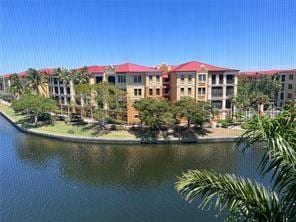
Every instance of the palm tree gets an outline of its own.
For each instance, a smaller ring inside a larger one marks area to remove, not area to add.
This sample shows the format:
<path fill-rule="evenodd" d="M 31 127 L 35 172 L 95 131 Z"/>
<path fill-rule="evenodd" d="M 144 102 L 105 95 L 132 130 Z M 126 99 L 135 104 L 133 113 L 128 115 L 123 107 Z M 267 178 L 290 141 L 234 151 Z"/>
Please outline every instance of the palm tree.
<path fill-rule="evenodd" d="M 68 69 L 64 68 L 57 68 L 56 70 L 55 68 L 54 75 L 57 76 L 60 81 L 65 85 L 67 84 L 67 82 L 71 80 L 71 77 Z M 60 109 L 62 115 L 63 113 L 63 104 L 60 103 Z M 70 106 L 69 104 L 67 108 L 68 110 L 68 116 L 70 113 Z"/>
<path fill-rule="evenodd" d="M 200 207 L 212 206 L 212 202 L 220 211 L 226 208 L 230 209 L 226 219 L 234 221 L 262 221 L 283 222 L 296 220 L 296 134 L 296 107 L 289 107 L 273 119 L 263 116 L 257 115 L 247 122 L 248 128 L 239 140 L 238 145 L 244 150 L 248 149 L 255 143 L 264 141 L 262 147 L 264 154 L 260 163 L 259 168 L 263 176 L 270 172 L 273 172 L 272 181 L 272 189 L 264 187 L 263 185 L 248 179 L 229 174 L 223 175 L 212 171 L 200 170 L 189 171 L 179 178 L 176 184 L 176 189 L 187 201 L 191 201 L 199 195 L 203 198 Z"/>
<path fill-rule="evenodd" d="M 75 69 L 71 70 L 73 83 L 76 85 L 81 84 L 86 84 L 88 83 L 90 74 L 89 75 L 87 67 L 84 67 L 79 70 L 77 70 Z"/>
<path fill-rule="evenodd" d="M 28 86 L 32 88 L 36 93 L 36 94 L 40 95 L 41 94 L 41 90 L 40 90 L 41 88 L 43 92 L 46 91 L 46 84 L 48 83 L 48 79 L 47 75 L 44 74 L 46 73 L 38 72 L 37 70 L 30 68 L 29 68 L 27 72 L 27 74 L 26 78 L 28 81 Z"/>
<path fill-rule="evenodd" d="M 27 91 L 26 86 L 26 84 L 25 79 L 21 79 L 17 74 L 13 74 L 10 78 L 10 82 L 11 82 L 9 90 L 16 98 L 17 99 L 18 99 Z"/>
<path fill-rule="evenodd" d="M 57 68 L 56 70 L 55 68 L 54 75 L 56 75 L 65 85 L 67 82 L 67 81 L 71 80 L 71 77 L 68 69 L 64 68 Z"/>

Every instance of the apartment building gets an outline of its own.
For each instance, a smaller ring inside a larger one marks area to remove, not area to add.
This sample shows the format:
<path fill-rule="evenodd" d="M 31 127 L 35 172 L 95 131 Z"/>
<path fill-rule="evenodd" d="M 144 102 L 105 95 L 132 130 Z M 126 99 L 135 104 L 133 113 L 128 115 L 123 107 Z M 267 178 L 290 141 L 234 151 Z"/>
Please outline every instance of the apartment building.
<path fill-rule="evenodd" d="M 126 92 L 127 96 L 126 100 L 122 103 L 126 111 L 121 118 L 131 124 L 139 122 L 138 113 L 133 106 L 134 102 L 144 97 L 163 98 L 173 102 L 180 100 L 182 96 L 189 96 L 199 101 L 210 101 L 223 118 L 231 112 L 232 108 L 229 97 L 237 92 L 237 76 L 238 70 L 223 68 L 199 62 L 194 61 L 178 65 L 168 65 L 164 64 L 154 67 L 143 66 L 131 63 L 126 63 L 117 65 L 101 66 L 96 65 L 86 67 L 89 74 L 89 84 L 95 84 L 104 81 L 114 84 Z M 75 94 L 74 85 L 72 81 L 61 81 L 58 76 L 55 76 L 55 69 L 46 68 L 38 71 L 48 75 L 48 83 L 45 87 L 46 89 L 42 95 L 53 97 L 58 103 L 61 109 L 66 111 L 69 107 L 76 112 L 80 112 L 83 109 L 88 116 L 89 110 L 85 109 L 84 104 L 90 102 Z M 96 104 L 94 98 L 91 97 L 91 103 L 95 108 L 102 104 Z M 9 75 L 5 76 L 6 85 L 9 85 Z M 19 77 L 26 77 L 26 72 L 19 73 Z"/>
<path fill-rule="evenodd" d="M 277 77 L 278 76 L 281 83 L 281 87 L 278 93 L 275 101 L 277 106 L 281 107 L 285 104 L 293 102 L 296 102 L 296 69 L 292 70 L 284 70 L 277 73 Z"/>
<path fill-rule="evenodd" d="M 241 72 L 240 74 L 249 78 L 256 79 L 262 78 L 262 77 L 267 75 L 271 76 L 275 79 L 279 80 L 281 85 L 281 87 L 277 93 L 276 92 L 274 104 L 278 107 L 282 107 L 284 105 L 292 102 L 296 102 L 296 69 L 292 69 L 290 70 L 271 70 L 261 71 L 245 72 Z"/>
<path fill-rule="evenodd" d="M 179 100 L 184 96 L 188 96 L 194 98 L 198 101 L 209 101 L 219 112 L 219 116 L 223 118 L 228 115 L 233 111 L 233 107 L 230 100 L 231 96 L 237 93 L 237 75 L 239 70 L 224 68 L 211 65 L 194 61 L 175 66 L 171 69 L 169 73 L 170 78 L 169 83 L 170 87 L 169 98 L 171 101 L 175 101 Z"/>

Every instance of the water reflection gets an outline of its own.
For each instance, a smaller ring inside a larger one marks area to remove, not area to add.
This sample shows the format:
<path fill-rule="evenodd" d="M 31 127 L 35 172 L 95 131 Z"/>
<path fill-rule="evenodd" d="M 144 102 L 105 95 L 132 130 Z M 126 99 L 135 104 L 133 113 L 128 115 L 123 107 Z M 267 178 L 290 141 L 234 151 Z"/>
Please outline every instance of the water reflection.
<path fill-rule="evenodd" d="M 155 146 L 143 145 L 130 145 L 126 146 L 118 145 L 109 145 L 85 144 L 62 142 L 64 143 L 45 139 L 29 139 L 25 136 L 20 140 L 16 141 L 16 151 L 19 158 L 26 163 L 38 168 L 43 168 L 47 166 L 51 160 L 58 159 L 60 172 L 66 177 L 70 179 L 77 180 L 90 184 L 97 185 L 112 185 L 117 184 L 122 185 L 126 184 L 139 186 L 150 184 L 159 185 L 167 179 L 179 175 L 184 170 L 196 168 L 200 169 L 205 168 L 212 168 L 221 172 L 235 172 L 237 151 L 232 143 L 220 143 L 218 149 L 211 144 L 187 145 L 159 145 Z"/>

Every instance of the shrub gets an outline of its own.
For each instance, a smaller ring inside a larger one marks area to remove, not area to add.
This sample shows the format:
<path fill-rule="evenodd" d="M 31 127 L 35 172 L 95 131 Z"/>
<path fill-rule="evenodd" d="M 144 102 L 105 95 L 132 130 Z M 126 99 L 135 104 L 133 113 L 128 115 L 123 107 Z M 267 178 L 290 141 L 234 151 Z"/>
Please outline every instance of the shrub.
<path fill-rule="evenodd" d="M 232 124 L 232 120 L 229 118 L 225 118 L 227 119 L 219 120 L 219 124 L 220 124 L 222 128 L 227 128 Z"/>

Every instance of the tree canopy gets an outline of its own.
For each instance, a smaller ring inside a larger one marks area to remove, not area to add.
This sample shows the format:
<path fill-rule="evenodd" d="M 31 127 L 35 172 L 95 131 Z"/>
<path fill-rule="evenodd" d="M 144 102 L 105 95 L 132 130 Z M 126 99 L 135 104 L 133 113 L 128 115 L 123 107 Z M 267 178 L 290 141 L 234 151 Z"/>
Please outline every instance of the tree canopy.
<path fill-rule="evenodd" d="M 31 87 L 32 90 L 36 92 L 36 94 L 40 95 L 41 93 L 40 89 L 43 89 L 41 90 L 46 91 L 45 89 L 48 79 L 47 75 L 46 75 L 43 73 L 31 68 L 29 68 L 27 72 L 27 74 L 26 78 L 28 82 L 28 86 Z"/>
<path fill-rule="evenodd" d="M 203 102 L 199 102 L 194 99 L 195 98 L 189 97 L 182 97 L 180 100 L 175 103 L 173 111 L 177 120 L 184 118 L 187 120 L 188 128 L 191 124 L 195 124 L 200 125 L 204 122 L 210 118 L 210 106 L 207 104 Z"/>
<path fill-rule="evenodd" d="M 56 103 L 53 99 L 49 98 L 47 98 L 37 95 L 29 94 L 25 94 L 18 100 L 14 100 L 11 105 L 13 109 L 17 112 L 25 112 L 33 117 L 34 117 L 34 124 L 38 123 L 38 118 L 43 114 L 47 114 L 51 112 L 53 112 L 57 110 Z"/>
<path fill-rule="evenodd" d="M 168 103 L 168 102 L 163 99 L 144 98 L 135 102 L 133 106 L 138 110 L 141 122 L 148 126 L 153 130 L 158 130 L 163 127 L 169 127 L 173 125 L 175 121 L 173 113 L 171 112 L 171 108 Z"/>
<path fill-rule="evenodd" d="M 237 95 L 232 98 L 232 99 L 234 103 L 237 108 L 242 109 L 254 108 L 256 111 L 258 108 L 258 106 L 263 105 L 273 100 L 276 94 L 280 87 L 280 84 L 278 80 L 273 78 L 272 76 L 263 76 L 259 78 L 253 79 L 246 77 L 240 77 L 238 83 L 238 90 Z"/>

